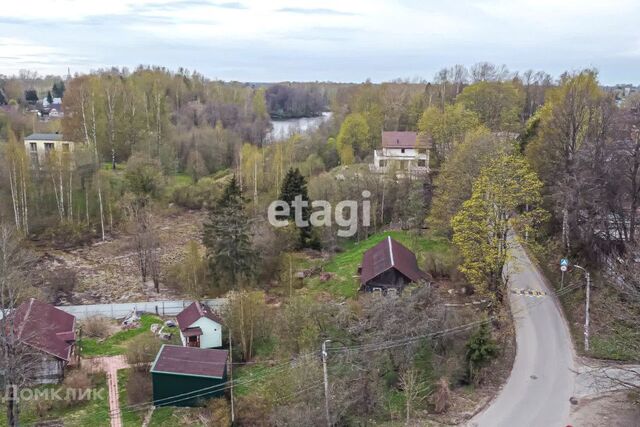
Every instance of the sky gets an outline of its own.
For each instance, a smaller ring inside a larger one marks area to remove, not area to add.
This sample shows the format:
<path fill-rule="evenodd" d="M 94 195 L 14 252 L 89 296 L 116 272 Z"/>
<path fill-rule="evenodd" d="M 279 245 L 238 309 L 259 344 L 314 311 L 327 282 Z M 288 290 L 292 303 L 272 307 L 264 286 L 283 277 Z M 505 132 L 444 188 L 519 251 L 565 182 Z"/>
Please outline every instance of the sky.
<path fill-rule="evenodd" d="M 13 74 L 22 69 L 36 70 L 41 74 L 74 74 L 113 66 L 134 68 L 140 64 L 195 70 L 211 78 L 252 82 L 297 81 L 326 81 L 359 82 L 369 79 L 377 82 L 401 78 L 431 79 L 440 68 L 457 64 L 471 65 L 482 60 L 505 66 L 512 70 L 543 70 L 557 77 L 561 72 L 593 67 L 599 69 L 601 82 L 605 84 L 627 83 L 640 84 L 640 3 L 636 0 L 355 0 L 237 0 L 5 0 L 0 8 L 0 74 Z"/>

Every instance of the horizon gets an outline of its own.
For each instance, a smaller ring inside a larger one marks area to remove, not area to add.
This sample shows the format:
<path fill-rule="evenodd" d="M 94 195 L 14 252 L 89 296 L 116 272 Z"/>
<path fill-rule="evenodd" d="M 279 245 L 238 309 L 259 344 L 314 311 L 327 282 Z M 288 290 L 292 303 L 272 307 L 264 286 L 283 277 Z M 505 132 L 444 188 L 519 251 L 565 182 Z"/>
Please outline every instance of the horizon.
<path fill-rule="evenodd" d="M 253 0 L 230 2 L 207 0 L 119 0 L 111 2 L 60 0 L 53 9 L 48 1 L 36 0 L 6 5 L 0 18 L 0 74 L 11 75 L 25 69 L 38 71 L 41 75 L 67 75 L 114 67 L 134 69 L 140 64 L 160 64 L 171 71 L 181 68 L 197 71 L 212 80 L 264 83 L 289 81 L 310 82 L 360 83 L 368 80 L 377 83 L 398 79 L 431 81 L 440 68 L 461 64 L 467 66 L 484 61 L 507 66 L 511 71 L 542 70 L 556 79 L 562 72 L 596 68 L 602 85 L 640 84 L 640 77 L 634 70 L 640 69 L 640 38 L 635 31 L 634 19 L 640 12 L 640 6 L 629 0 L 618 0 L 606 3 L 570 1 L 559 5 L 549 0 L 541 1 L 467 0 L 454 4 L 408 0 L 393 2 L 387 0 L 343 2 L 333 0 L 298 2 L 283 0 L 260 2 Z"/>

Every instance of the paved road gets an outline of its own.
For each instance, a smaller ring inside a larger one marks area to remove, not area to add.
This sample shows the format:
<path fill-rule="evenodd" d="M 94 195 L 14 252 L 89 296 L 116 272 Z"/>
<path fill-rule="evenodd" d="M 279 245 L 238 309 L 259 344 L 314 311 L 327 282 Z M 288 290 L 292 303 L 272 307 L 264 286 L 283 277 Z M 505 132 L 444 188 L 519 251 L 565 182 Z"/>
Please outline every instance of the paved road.
<path fill-rule="evenodd" d="M 509 293 L 509 297 L 516 328 L 517 354 L 509 380 L 495 399 L 488 407 L 469 422 L 468 426 L 489 427 L 528 427 L 563 427 L 568 424 L 570 409 L 570 398 L 574 391 L 575 382 L 574 365 L 574 351 L 566 323 L 552 295 L 539 298 Z M 510 288 L 528 288 L 549 293 L 542 276 L 528 258 L 520 246 L 516 245 L 512 252 L 514 259 L 508 267 L 511 274 Z"/>

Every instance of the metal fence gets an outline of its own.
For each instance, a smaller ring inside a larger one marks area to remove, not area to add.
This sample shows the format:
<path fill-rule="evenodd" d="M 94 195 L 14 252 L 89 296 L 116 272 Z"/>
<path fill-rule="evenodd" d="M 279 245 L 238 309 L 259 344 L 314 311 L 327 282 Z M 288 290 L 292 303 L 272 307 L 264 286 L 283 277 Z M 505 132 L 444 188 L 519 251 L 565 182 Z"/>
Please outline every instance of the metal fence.
<path fill-rule="evenodd" d="M 56 306 L 60 309 L 75 316 L 78 319 L 83 319 L 94 316 L 103 316 L 118 319 L 123 318 L 133 311 L 152 313 L 162 316 L 175 316 L 194 301 L 191 300 L 177 300 L 173 301 L 153 301 L 129 303 L 95 304 L 68 306 Z M 213 310 L 217 310 L 226 304 L 227 300 L 223 298 L 218 299 L 204 300 L 200 302 L 208 304 Z"/>

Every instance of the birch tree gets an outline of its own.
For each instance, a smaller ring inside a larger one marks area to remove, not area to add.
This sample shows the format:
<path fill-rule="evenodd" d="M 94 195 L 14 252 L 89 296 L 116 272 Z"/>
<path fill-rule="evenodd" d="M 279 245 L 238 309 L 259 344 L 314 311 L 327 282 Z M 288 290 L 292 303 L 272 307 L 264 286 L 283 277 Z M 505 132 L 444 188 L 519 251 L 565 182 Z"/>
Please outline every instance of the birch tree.
<path fill-rule="evenodd" d="M 8 131 L 8 140 L 5 150 L 5 160 L 9 178 L 9 183 L 15 224 L 16 228 L 24 234 L 29 233 L 29 205 L 30 169 L 29 162 L 24 145 L 18 142 L 12 131 Z"/>

